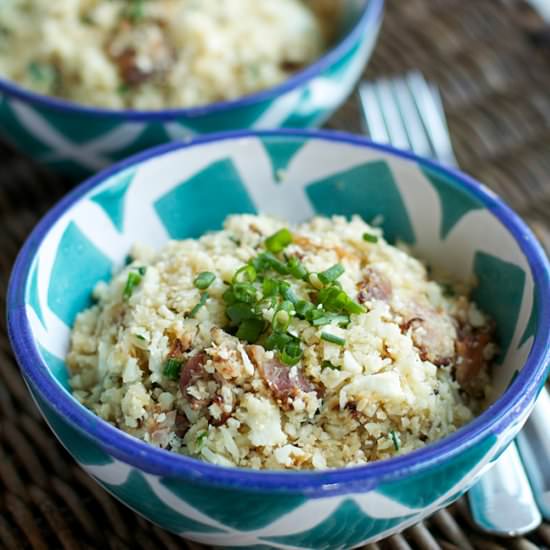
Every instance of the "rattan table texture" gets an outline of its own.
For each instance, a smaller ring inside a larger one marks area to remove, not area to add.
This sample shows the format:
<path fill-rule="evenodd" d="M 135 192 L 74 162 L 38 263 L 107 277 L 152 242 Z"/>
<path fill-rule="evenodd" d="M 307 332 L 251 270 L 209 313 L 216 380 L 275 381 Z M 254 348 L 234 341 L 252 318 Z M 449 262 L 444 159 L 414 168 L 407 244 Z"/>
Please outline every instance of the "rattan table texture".
<path fill-rule="evenodd" d="M 550 32 L 525 4 L 517 0 L 387 0 L 387 11 L 381 37 L 366 77 L 398 74 L 415 67 L 440 85 L 459 164 L 504 197 L 532 226 L 546 247 L 550 249 Z M 148 548 L 202 548 L 164 532 L 143 520 L 113 499 L 80 470 L 48 430 L 31 401 L 18 372 L 7 339 L 3 314 L 0 329 L 0 547 L 11 549 Z M 22 242 L 41 215 L 73 185 L 37 166 L 0 143 L 0 307 L 5 307 L 5 291 L 12 264 Z M 550 524 L 544 524 L 529 537 L 507 540 L 488 537 L 473 528 L 464 499 L 415 527 L 369 548 L 415 549 L 478 549 L 482 550 L 550 548 Z M 330 122 L 328 127 L 354 132 L 362 132 L 356 98 L 352 98 Z"/>

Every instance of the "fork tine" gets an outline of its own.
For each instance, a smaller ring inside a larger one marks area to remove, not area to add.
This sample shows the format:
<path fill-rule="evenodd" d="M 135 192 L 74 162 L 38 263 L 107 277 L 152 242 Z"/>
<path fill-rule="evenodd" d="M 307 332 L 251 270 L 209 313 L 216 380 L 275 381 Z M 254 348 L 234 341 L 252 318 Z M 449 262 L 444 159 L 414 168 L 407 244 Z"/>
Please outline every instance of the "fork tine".
<path fill-rule="evenodd" d="M 403 125 L 407 133 L 412 151 L 419 155 L 433 157 L 434 153 L 419 114 L 413 97 L 405 79 L 400 78 L 394 80 L 393 85 L 394 95 L 399 107 L 403 120 Z"/>
<path fill-rule="evenodd" d="M 394 146 L 400 148 L 407 149 L 411 148 L 403 119 L 393 95 L 392 87 L 388 79 L 380 79 L 375 86 L 379 104 L 382 110 L 382 115 L 386 123 L 390 139 L 390 143 Z"/>
<path fill-rule="evenodd" d="M 367 82 L 362 82 L 359 87 L 359 93 L 360 103 L 363 114 L 363 121 L 365 124 L 365 130 L 372 140 L 380 143 L 389 144 L 390 140 L 382 114 L 381 109 L 378 104 L 378 99 L 373 85 Z"/>
<path fill-rule="evenodd" d="M 420 116 L 422 120 L 437 160 L 450 165 L 456 165 L 456 160 L 454 156 L 447 126 L 445 121 L 445 117 L 440 115 L 443 111 L 442 103 L 439 92 L 435 86 L 430 87 L 419 72 L 415 71 L 408 74 L 406 78 L 413 97 L 415 99 Z"/>

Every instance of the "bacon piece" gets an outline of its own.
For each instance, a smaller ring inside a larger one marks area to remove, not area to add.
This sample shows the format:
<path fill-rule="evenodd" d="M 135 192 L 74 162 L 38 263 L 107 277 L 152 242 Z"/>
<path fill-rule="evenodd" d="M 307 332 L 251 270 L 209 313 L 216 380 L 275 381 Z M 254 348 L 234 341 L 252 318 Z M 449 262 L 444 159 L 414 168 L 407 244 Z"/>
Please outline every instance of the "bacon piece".
<path fill-rule="evenodd" d="M 247 353 L 271 391 L 272 395 L 285 410 L 289 408 L 289 399 L 297 396 L 302 392 L 307 393 L 317 391 L 314 385 L 306 378 L 301 370 L 287 366 L 275 359 L 266 359 L 264 349 L 260 346 L 251 345 L 246 347 Z"/>
<path fill-rule="evenodd" d="M 388 278 L 377 270 L 369 267 L 365 271 L 365 275 L 359 286 L 360 291 L 357 296 L 358 302 L 362 304 L 370 300 L 374 300 L 389 301 L 392 294 L 392 285 Z"/>
<path fill-rule="evenodd" d="M 107 52 L 118 68 L 120 77 L 127 87 L 136 87 L 155 77 L 162 76 L 173 64 L 175 60 L 175 52 L 168 42 L 166 33 L 163 28 L 164 24 L 159 21 L 150 21 L 146 28 L 138 24 L 133 24 L 126 20 L 123 20 L 107 45 Z"/>
<path fill-rule="evenodd" d="M 477 330 L 461 334 L 459 338 L 456 342 L 456 352 L 458 358 L 456 372 L 456 377 L 459 384 L 467 389 L 472 383 L 488 365 L 488 360 L 485 356 L 484 352 L 486 347 L 492 340 L 492 326 L 488 329 L 482 330 Z"/>
<path fill-rule="evenodd" d="M 184 397 L 188 399 L 192 408 L 197 409 L 201 408 L 207 405 L 210 401 L 195 399 L 187 393 L 187 388 L 202 379 L 206 379 L 209 377 L 202 367 L 207 361 L 208 357 L 203 351 L 190 358 L 182 368 L 181 370 L 179 383 L 181 391 Z"/>
<path fill-rule="evenodd" d="M 138 55 L 134 48 L 128 47 L 120 54 L 114 58 L 119 70 L 120 76 L 125 84 L 130 87 L 138 86 L 152 77 L 155 72 L 152 68 L 149 70 L 143 70 L 139 65 L 137 61 Z"/>
<path fill-rule="evenodd" d="M 424 361 L 429 361 L 437 366 L 445 366 L 451 364 L 455 354 L 455 347 L 454 343 L 456 336 L 456 330 L 452 321 L 444 314 L 424 305 L 412 304 L 402 315 L 406 320 L 400 325 L 403 332 L 411 331 L 411 336 L 415 345 L 419 350 L 420 358 Z"/>

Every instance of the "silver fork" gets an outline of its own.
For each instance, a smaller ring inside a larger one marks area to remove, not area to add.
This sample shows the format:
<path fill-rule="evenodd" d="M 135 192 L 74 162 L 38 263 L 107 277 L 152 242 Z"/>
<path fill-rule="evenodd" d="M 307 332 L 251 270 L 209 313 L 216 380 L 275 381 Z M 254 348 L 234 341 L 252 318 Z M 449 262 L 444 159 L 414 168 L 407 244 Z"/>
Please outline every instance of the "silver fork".
<path fill-rule="evenodd" d="M 481 530 L 502 536 L 519 536 L 536 528 L 542 521 L 540 509 L 550 520 L 550 449 L 545 422 L 550 416 L 550 398 L 544 389 L 532 416 L 518 440 L 524 460 L 522 462 L 517 445 L 513 442 L 468 494 L 472 517 Z M 421 73 L 414 71 L 399 78 L 362 82 L 359 87 L 359 95 L 366 133 L 375 141 L 410 150 L 419 155 L 435 159 L 445 165 L 456 166 L 457 162 L 454 155 L 441 97 L 436 86 L 427 82 Z M 526 467 L 529 472 L 529 480 L 526 474 Z M 534 494 L 529 481 L 533 484 Z"/>

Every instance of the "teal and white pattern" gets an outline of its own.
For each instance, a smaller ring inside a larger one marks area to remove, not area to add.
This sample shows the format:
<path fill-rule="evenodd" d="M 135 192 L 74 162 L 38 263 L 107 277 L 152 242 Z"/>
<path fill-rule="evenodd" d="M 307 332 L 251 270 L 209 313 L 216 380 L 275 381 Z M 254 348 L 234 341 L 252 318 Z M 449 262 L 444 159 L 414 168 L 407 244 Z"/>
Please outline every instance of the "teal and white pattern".
<path fill-rule="evenodd" d="M 150 147 L 171 141 L 189 139 L 194 136 L 217 131 L 244 129 L 266 129 L 282 127 L 306 128 L 320 126 L 345 100 L 351 92 L 372 52 L 380 26 L 383 0 L 347 0 L 348 13 L 342 33 L 346 38 L 323 59 L 279 88 L 236 101 L 193 109 L 139 113 L 83 108 L 60 101 L 55 102 L 32 94 L 21 93 L 15 87 L 0 80 L 0 133 L 22 151 L 53 169 L 75 177 L 87 176 L 117 161 Z"/>
<path fill-rule="evenodd" d="M 488 191 L 474 192 L 457 177 L 436 167 L 398 156 L 389 151 L 370 147 L 357 140 L 319 135 L 265 133 L 210 140 L 188 147 L 172 147 L 138 164 L 130 164 L 93 184 L 69 208 L 61 207 L 58 218 L 47 223 L 37 249 L 29 255 L 23 283 L 24 303 L 20 312 L 29 328 L 33 346 L 49 369 L 25 366 L 15 332 L 16 319 L 10 321 L 16 352 L 38 405 L 59 439 L 86 471 L 115 496 L 158 525 L 196 541 L 220 547 L 310 549 L 349 548 L 382 538 L 415 522 L 459 497 L 473 484 L 518 432 L 532 407 L 545 365 L 536 364 L 528 382 L 520 373 L 512 386 L 514 396 L 524 401 L 504 406 L 498 402 L 484 417 L 445 441 L 405 458 L 334 473 L 348 478 L 340 484 L 333 478 L 287 474 L 280 486 L 266 480 L 269 474 L 208 466 L 154 449 L 116 431 L 75 403 L 69 393 L 63 359 L 68 347 L 69 330 L 77 312 L 88 304 L 92 287 L 120 266 L 134 240 L 158 247 L 171 238 L 196 237 L 206 231 L 218 229 L 226 215 L 237 212 L 263 212 L 299 222 L 315 214 L 361 214 L 368 222 L 377 217 L 390 240 L 403 240 L 427 260 L 465 279 L 474 273 L 479 281 L 475 299 L 496 319 L 502 354 L 494 375 L 498 392 L 502 394 L 524 365 L 540 333 L 541 303 L 536 294 L 549 289 L 536 287 L 530 262 L 511 231 L 491 212 L 493 198 Z"/>

